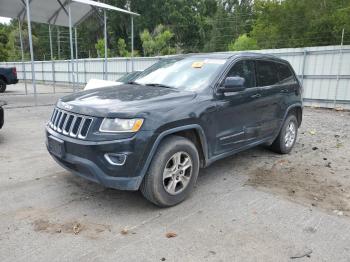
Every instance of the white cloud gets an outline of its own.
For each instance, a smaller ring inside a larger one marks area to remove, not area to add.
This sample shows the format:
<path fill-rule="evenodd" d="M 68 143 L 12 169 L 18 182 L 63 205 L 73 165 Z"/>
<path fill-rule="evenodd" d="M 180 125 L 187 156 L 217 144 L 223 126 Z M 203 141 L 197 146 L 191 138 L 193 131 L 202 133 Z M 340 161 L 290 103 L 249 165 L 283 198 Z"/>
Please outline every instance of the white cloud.
<path fill-rule="evenodd" d="M 9 24 L 11 19 L 11 18 L 4 17 L 0 17 L 0 23 L 7 24 Z"/>

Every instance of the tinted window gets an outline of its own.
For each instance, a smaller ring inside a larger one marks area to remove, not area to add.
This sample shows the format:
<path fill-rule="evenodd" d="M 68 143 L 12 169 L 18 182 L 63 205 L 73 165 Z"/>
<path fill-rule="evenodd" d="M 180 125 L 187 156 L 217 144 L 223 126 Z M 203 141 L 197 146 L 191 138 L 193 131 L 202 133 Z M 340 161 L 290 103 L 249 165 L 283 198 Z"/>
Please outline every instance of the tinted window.
<path fill-rule="evenodd" d="M 246 88 L 255 87 L 255 76 L 254 63 L 253 61 L 245 60 L 241 60 L 243 61 L 239 61 L 236 63 L 234 65 L 231 69 L 227 75 L 227 77 L 232 77 L 237 76 L 241 77 L 245 79 L 245 83 L 244 85 Z"/>
<path fill-rule="evenodd" d="M 268 61 L 257 61 L 257 81 L 259 86 L 267 86 L 274 85 L 278 83 L 278 76 L 277 71 L 275 65 L 275 63 Z"/>
<path fill-rule="evenodd" d="M 278 70 L 279 82 L 279 84 L 288 84 L 295 83 L 295 79 L 294 75 L 291 70 L 290 67 L 284 64 L 277 63 L 276 65 Z"/>

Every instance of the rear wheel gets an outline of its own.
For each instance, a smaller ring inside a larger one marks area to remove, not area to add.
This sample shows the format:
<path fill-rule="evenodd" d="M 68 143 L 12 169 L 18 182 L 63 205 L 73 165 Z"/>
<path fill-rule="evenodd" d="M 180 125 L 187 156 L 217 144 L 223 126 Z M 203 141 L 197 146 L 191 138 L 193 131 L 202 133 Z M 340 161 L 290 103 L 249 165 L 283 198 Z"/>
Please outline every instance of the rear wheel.
<path fill-rule="evenodd" d="M 144 197 L 158 206 L 165 207 L 173 206 L 183 201 L 192 191 L 198 176 L 199 168 L 199 157 L 198 152 L 194 144 L 188 139 L 178 136 L 170 136 L 163 141 L 159 147 L 153 159 L 149 169 L 141 185 L 140 189 Z"/>
<path fill-rule="evenodd" d="M 5 92 L 6 88 L 6 82 L 2 79 L 0 79 L 0 93 L 1 93 Z"/>
<path fill-rule="evenodd" d="M 284 154 L 288 154 L 292 149 L 295 143 L 297 138 L 298 128 L 298 122 L 296 116 L 293 114 L 287 117 L 282 127 L 278 136 L 271 146 L 272 150 L 278 153 Z"/>

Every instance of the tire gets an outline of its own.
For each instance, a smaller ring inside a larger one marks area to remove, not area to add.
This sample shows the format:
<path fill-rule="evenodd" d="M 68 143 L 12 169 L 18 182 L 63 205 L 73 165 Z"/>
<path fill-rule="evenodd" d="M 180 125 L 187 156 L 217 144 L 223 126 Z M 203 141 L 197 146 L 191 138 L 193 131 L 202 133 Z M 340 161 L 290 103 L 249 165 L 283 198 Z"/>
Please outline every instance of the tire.
<path fill-rule="evenodd" d="M 6 82 L 2 79 L 0 79 L 0 93 L 1 93 L 5 92 L 6 88 Z"/>
<path fill-rule="evenodd" d="M 192 191 L 197 179 L 199 170 L 199 155 L 196 146 L 188 139 L 178 136 L 171 136 L 164 139 L 159 146 L 157 151 L 154 156 L 148 171 L 143 179 L 140 190 L 145 198 L 156 205 L 162 207 L 170 207 L 178 204 L 187 198 Z"/>
<path fill-rule="evenodd" d="M 282 154 L 288 154 L 292 149 L 296 141 L 298 132 L 298 122 L 296 116 L 293 114 L 289 115 L 288 115 L 284 122 L 282 127 L 278 136 L 273 143 L 270 148 L 275 152 Z M 295 129 L 294 130 L 294 134 L 293 136 L 290 132 L 289 135 L 288 142 L 286 136 L 289 128 Z M 291 127 L 292 124 L 295 127 Z"/>

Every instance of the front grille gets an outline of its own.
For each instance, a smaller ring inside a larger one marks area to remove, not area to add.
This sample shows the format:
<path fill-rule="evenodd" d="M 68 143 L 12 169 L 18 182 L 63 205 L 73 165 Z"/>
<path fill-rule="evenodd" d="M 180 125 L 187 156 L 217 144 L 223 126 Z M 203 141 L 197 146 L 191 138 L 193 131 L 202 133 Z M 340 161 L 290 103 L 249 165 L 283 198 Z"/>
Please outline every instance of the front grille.
<path fill-rule="evenodd" d="M 65 111 L 57 108 L 55 108 L 50 119 L 49 124 L 50 128 L 61 134 L 76 138 L 85 139 L 92 124 L 93 120 L 92 118 Z"/>

